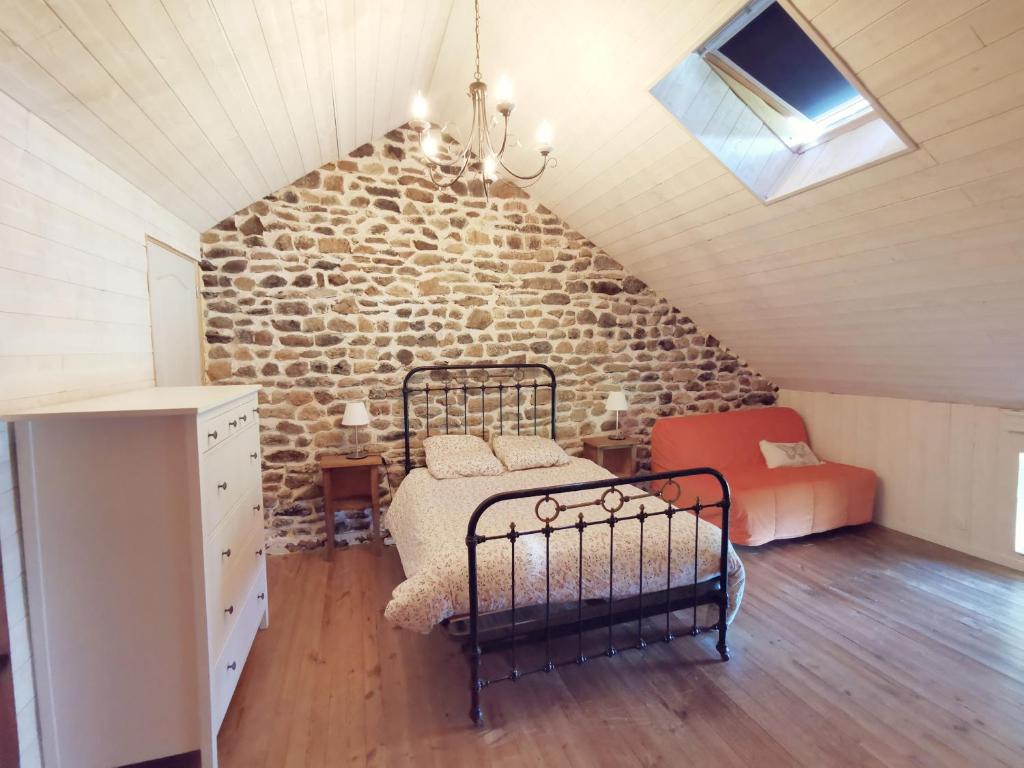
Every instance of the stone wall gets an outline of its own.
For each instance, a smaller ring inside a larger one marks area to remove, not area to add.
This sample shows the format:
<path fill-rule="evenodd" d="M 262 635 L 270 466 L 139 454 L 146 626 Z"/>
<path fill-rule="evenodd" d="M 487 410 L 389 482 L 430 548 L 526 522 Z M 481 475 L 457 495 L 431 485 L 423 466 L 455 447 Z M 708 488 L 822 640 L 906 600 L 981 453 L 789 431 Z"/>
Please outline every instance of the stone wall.
<path fill-rule="evenodd" d="M 657 416 L 771 404 L 776 389 L 718 342 L 524 191 L 502 181 L 494 185 L 489 203 L 472 184 L 438 192 L 431 187 L 417 158 L 412 130 L 398 129 L 227 218 L 202 236 L 207 350 L 206 371 L 211 382 L 262 384 L 264 485 L 270 552 L 310 548 L 324 543 L 318 457 L 348 449 L 353 436 L 339 426 L 346 401 L 368 398 L 372 420 L 364 440 L 390 458 L 392 483 L 400 481 L 402 410 L 399 395 L 403 376 L 410 366 L 451 362 L 544 362 L 555 368 L 559 378 L 558 439 L 571 452 L 579 452 L 581 436 L 609 430 L 615 422 L 602 405 L 608 391 L 622 386 L 631 398 L 625 429 L 646 439 Z M 338 522 L 342 542 L 357 538 L 368 522 L 362 514 Z"/>

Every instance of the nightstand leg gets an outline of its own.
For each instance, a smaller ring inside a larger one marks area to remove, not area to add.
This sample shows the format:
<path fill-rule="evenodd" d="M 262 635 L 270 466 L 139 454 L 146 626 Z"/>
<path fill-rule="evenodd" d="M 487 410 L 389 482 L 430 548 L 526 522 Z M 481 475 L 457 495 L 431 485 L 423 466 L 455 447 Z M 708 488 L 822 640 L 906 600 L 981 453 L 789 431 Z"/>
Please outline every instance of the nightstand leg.
<path fill-rule="evenodd" d="M 323 473 L 323 507 L 325 526 L 326 539 L 325 546 L 325 556 L 327 560 L 332 560 L 335 546 L 334 535 L 334 515 L 332 503 L 332 494 L 331 471 L 326 469 Z"/>
<path fill-rule="evenodd" d="M 379 487 L 379 472 L 378 467 L 374 466 L 371 472 L 371 488 L 372 520 L 372 531 L 374 540 L 374 544 L 378 549 L 382 549 L 383 544 L 380 531 L 380 510 Z"/>

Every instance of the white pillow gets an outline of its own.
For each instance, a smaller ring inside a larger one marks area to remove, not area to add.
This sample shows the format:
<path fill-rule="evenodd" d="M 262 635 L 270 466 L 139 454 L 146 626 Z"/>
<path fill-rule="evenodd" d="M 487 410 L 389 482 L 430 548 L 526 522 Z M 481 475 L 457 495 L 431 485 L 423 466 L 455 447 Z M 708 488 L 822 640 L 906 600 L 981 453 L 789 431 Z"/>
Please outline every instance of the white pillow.
<path fill-rule="evenodd" d="M 759 446 L 768 468 L 812 466 L 822 464 L 806 443 L 802 442 L 788 443 L 777 443 L 761 440 Z"/>
<path fill-rule="evenodd" d="M 570 463 L 569 455 L 552 439 L 534 435 L 500 435 L 492 438 L 491 446 L 496 456 L 509 471 L 560 466 Z"/>
<path fill-rule="evenodd" d="M 435 479 L 452 479 L 462 477 L 491 476 L 503 474 L 504 469 L 485 441 L 474 435 L 436 435 L 426 438 L 423 442 L 427 469 Z"/>

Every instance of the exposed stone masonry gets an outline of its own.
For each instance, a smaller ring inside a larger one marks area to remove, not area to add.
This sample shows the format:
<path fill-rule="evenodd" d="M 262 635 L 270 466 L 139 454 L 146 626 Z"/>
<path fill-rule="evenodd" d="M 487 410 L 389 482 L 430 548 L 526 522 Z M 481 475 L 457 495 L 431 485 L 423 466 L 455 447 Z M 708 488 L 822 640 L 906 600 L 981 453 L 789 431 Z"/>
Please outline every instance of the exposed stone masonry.
<path fill-rule="evenodd" d="M 658 416 L 769 404 L 776 400 L 773 386 L 553 213 L 510 184 L 497 182 L 488 203 L 475 185 L 459 184 L 449 192 L 432 189 L 415 154 L 413 131 L 402 128 L 308 174 L 221 222 L 202 236 L 207 349 L 206 372 L 213 383 L 260 383 L 265 502 L 270 552 L 309 548 L 324 543 L 318 457 L 348 449 L 352 436 L 340 426 L 345 401 L 368 398 L 372 423 L 364 433 L 371 449 L 383 451 L 391 463 L 391 482 L 400 481 L 402 418 L 400 391 L 403 376 L 411 366 L 449 362 L 545 362 L 558 373 L 558 439 L 571 452 L 580 452 L 580 437 L 613 428 L 614 418 L 603 409 L 607 391 L 622 386 L 631 397 L 624 427 L 645 440 Z M 357 513 L 337 525 L 344 541 L 358 537 L 368 520 Z"/>

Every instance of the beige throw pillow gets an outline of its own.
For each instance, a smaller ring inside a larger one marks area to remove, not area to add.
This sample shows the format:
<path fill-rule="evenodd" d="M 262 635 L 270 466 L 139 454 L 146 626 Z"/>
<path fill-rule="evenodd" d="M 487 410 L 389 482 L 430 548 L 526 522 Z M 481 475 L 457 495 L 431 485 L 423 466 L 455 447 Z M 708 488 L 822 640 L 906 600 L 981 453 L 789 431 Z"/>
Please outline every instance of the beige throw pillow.
<path fill-rule="evenodd" d="M 759 446 L 768 468 L 812 466 L 822 463 L 811 450 L 805 442 L 785 443 L 775 443 L 761 439 Z"/>
<path fill-rule="evenodd" d="M 485 442 L 480 437 L 473 435 L 437 435 L 426 438 L 423 442 L 427 469 L 435 479 L 452 479 L 462 477 L 489 476 L 502 474 L 504 470 L 502 465 Z"/>
<path fill-rule="evenodd" d="M 571 459 L 567 453 L 552 439 L 534 435 L 506 435 L 493 437 L 491 444 L 494 453 L 507 470 L 511 471 L 567 465 Z"/>

